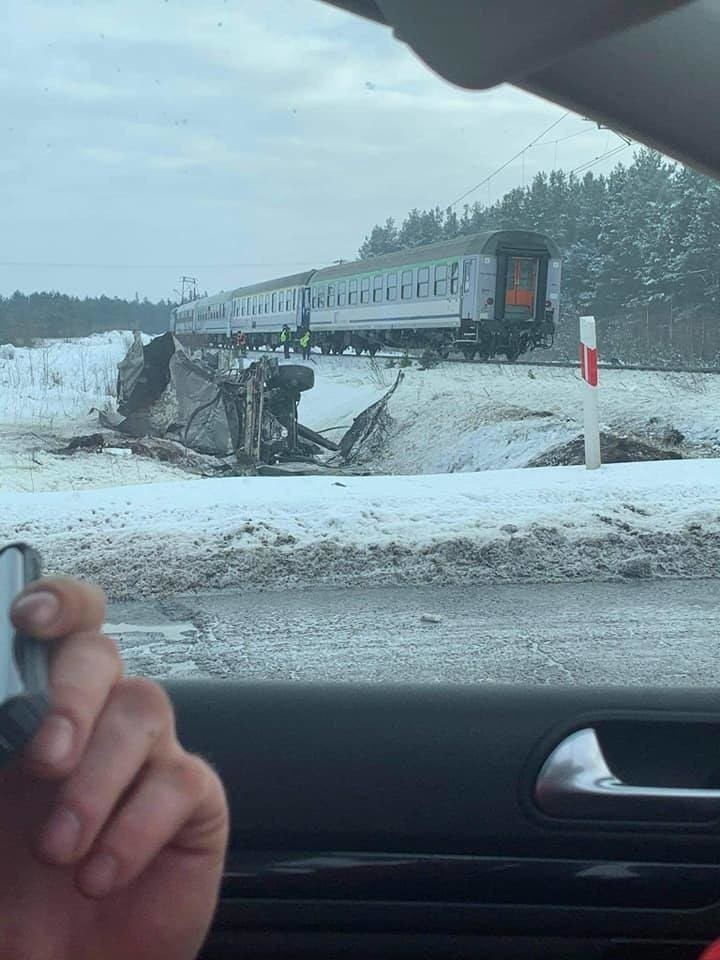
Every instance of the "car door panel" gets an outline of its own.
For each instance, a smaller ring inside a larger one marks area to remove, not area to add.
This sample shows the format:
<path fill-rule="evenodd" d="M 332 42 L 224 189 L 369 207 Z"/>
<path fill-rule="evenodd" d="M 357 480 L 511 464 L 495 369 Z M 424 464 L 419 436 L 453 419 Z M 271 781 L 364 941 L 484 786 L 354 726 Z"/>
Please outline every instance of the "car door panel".
<path fill-rule="evenodd" d="M 548 951 L 569 938 L 619 951 L 623 938 L 640 948 L 639 940 L 696 957 L 701 943 L 720 932 L 720 814 L 702 822 L 615 818 L 553 817 L 540 811 L 534 793 L 538 774 L 554 748 L 575 731 L 595 727 L 609 763 L 628 782 L 712 790 L 719 777 L 720 704 L 715 691 L 693 690 L 436 685 L 386 685 L 196 682 L 168 684 L 177 711 L 179 735 L 188 748 L 207 756 L 225 779 L 232 805 L 231 839 L 215 933 L 239 937 L 284 931 L 279 956 L 294 956 L 310 935 L 427 935 L 475 938 L 475 955 L 486 937 L 531 938 Z"/>

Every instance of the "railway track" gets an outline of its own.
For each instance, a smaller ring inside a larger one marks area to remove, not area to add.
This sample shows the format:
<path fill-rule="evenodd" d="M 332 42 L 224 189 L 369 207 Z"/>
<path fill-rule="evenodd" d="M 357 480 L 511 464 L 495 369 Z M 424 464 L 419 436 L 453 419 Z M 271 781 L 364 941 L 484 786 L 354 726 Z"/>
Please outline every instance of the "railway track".
<path fill-rule="evenodd" d="M 580 369 L 580 361 L 536 360 L 520 360 L 512 361 L 500 359 L 484 360 L 478 360 L 459 357 L 451 357 L 437 360 L 439 364 L 446 363 L 469 364 L 475 366 L 540 367 L 559 368 L 569 368 Z M 620 364 L 601 363 L 599 365 L 600 370 L 607 370 L 699 374 L 720 374 L 720 366 L 714 367 L 701 367 L 697 366 L 681 367 L 674 367 L 654 365 Z M 383 354 L 379 353 L 373 358 L 366 354 L 345 353 L 340 356 L 344 358 L 368 362 L 372 360 L 401 360 L 402 354 Z M 420 354 L 409 353 L 408 357 L 414 361 L 420 359 Z"/>
<path fill-rule="evenodd" d="M 444 359 L 438 358 L 438 364 L 448 363 L 465 364 L 476 366 L 537 367 L 581 369 L 579 361 L 547 360 L 533 360 L 527 359 L 512 361 L 505 359 L 477 360 L 459 357 L 449 357 Z M 630 364 L 613 364 L 600 361 L 599 368 L 603 370 L 674 373 L 683 374 L 720 374 L 720 366 L 711 367 L 693 366 L 669 366 Z M 378 353 L 373 357 L 365 353 L 359 355 L 350 352 L 339 355 L 322 355 L 314 352 L 311 359 L 315 362 L 325 356 L 368 362 L 384 360 L 399 361 L 405 354 L 387 354 Z M 420 360 L 421 352 L 409 352 L 405 355 L 412 361 Z M 267 356 L 267 351 L 249 351 L 248 357 L 256 357 Z M 291 354 L 292 359 L 298 360 L 298 354 Z"/>

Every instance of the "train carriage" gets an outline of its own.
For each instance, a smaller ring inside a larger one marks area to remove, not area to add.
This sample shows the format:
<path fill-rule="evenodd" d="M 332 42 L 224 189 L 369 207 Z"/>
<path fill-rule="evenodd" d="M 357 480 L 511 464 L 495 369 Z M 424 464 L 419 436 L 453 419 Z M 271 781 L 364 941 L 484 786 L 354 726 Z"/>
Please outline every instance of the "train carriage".
<path fill-rule="evenodd" d="M 231 303 L 231 332 L 244 331 L 251 346 L 273 346 L 277 341 L 283 325 L 287 324 L 293 331 L 312 323 L 309 308 L 308 285 L 315 271 L 305 272 L 248 286 L 235 291 Z"/>
<path fill-rule="evenodd" d="M 297 331 L 310 328 L 314 343 L 325 352 L 339 353 L 349 347 L 373 354 L 384 345 L 405 348 L 430 346 L 445 355 L 455 347 L 467 356 L 488 358 L 502 353 L 511 360 L 530 349 L 552 345 L 559 306 L 561 267 L 559 250 L 550 237 L 524 230 L 501 230 L 463 237 L 272 280 L 180 305 L 174 312 L 173 327 L 178 336 L 217 342 L 242 329 L 251 347 L 276 346 L 284 323 Z"/>

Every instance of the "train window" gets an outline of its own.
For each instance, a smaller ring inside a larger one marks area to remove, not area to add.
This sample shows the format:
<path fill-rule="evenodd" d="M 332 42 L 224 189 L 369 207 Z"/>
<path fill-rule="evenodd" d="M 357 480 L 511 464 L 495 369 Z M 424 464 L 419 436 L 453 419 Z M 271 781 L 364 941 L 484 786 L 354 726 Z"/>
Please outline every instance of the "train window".
<path fill-rule="evenodd" d="M 392 273 L 387 275 L 386 282 L 386 299 L 389 301 L 395 301 L 397 298 L 397 288 L 398 282 L 397 273 Z"/>
<path fill-rule="evenodd" d="M 366 277 L 361 279 L 361 290 L 360 299 L 361 303 L 368 303 L 370 299 L 370 278 Z"/>
<path fill-rule="evenodd" d="M 412 299 L 412 292 L 413 270 L 407 270 L 402 272 L 401 277 L 401 299 Z"/>
<path fill-rule="evenodd" d="M 450 291 L 452 295 L 456 295 L 458 293 L 459 283 L 459 263 L 456 261 L 451 264 L 450 277 Z"/>
<path fill-rule="evenodd" d="M 325 294 L 326 292 L 324 286 L 320 286 L 317 293 L 318 307 L 319 309 L 323 309 L 325 306 Z"/>
<path fill-rule="evenodd" d="M 317 287 L 311 287 L 311 305 L 312 309 L 317 309 Z"/>
<path fill-rule="evenodd" d="M 265 310 L 265 314 L 269 313 L 270 298 L 270 294 L 265 294 L 265 304 L 264 302 Z"/>
<path fill-rule="evenodd" d="M 252 315 L 256 315 L 257 313 L 257 296 L 253 296 L 252 299 Z"/>
<path fill-rule="evenodd" d="M 429 267 L 418 268 L 417 297 L 426 297 L 429 295 L 430 283 L 430 271 Z"/>
<path fill-rule="evenodd" d="M 346 288 L 347 286 L 346 281 L 343 280 L 338 282 L 337 288 L 337 303 L 338 307 L 342 307 L 346 305 L 347 300 L 346 293 Z"/>
<path fill-rule="evenodd" d="M 373 279 L 373 302 L 377 303 L 382 302 L 383 296 L 383 275 L 376 275 Z"/>
<path fill-rule="evenodd" d="M 349 286 L 348 301 L 349 305 L 356 305 L 358 302 L 358 280 L 354 279 L 349 281 Z"/>
<path fill-rule="evenodd" d="M 297 309 L 297 289 L 294 289 L 293 292 L 292 303 L 292 307 L 294 311 Z"/>
<path fill-rule="evenodd" d="M 471 289 L 472 265 L 472 261 L 465 260 L 463 266 L 463 290 L 465 294 L 469 294 Z"/>
<path fill-rule="evenodd" d="M 271 298 L 271 313 L 275 314 L 277 311 L 277 293 L 273 291 Z"/>
<path fill-rule="evenodd" d="M 327 288 L 327 304 L 328 308 L 333 308 L 335 305 L 335 286 L 331 283 Z"/>
<path fill-rule="evenodd" d="M 447 293 L 447 279 L 448 269 L 447 264 L 440 264 L 435 266 L 434 277 L 434 296 L 445 296 Z"/>

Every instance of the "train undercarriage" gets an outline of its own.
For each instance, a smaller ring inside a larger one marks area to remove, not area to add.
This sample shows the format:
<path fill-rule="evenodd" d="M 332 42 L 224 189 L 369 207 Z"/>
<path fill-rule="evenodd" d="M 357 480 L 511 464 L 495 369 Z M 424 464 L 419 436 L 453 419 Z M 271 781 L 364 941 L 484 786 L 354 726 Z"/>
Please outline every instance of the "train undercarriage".
<path fill-rule="evenodd" d="M 528 351 L 538 348 L 547 349 L 553 346 L 555 326 L 551 314 L 542 322 L 494 322 L 490 321 L 466 322 L 459 328 L 419 330 L 312 331 L 312 345 L 326 355 L 341 355 L 350 351 L 358 355 L 366 354 L 372 357 L 384 349 L 403 350 L 430 350 L 444 359 L 454 352 L 459 352 L 468 359 L 488 360 L 500 356 L 512 361 Z M 196 334 L 179 334 L 179 339 L 190 349 L 209 347 L 233 349 L 233 338 L 223 334 Z M 247 348 L 251 350 L 280 350 L 279 333 L 261 333 L 247 332 L 246 337 Z M 299 331 L 293 341 L 291 349 L 299 353 Z"/>

